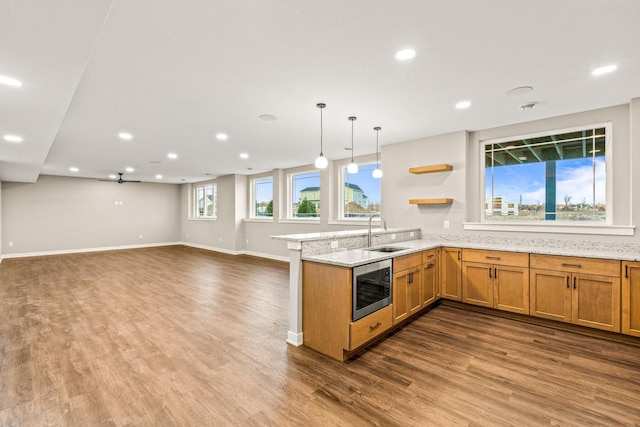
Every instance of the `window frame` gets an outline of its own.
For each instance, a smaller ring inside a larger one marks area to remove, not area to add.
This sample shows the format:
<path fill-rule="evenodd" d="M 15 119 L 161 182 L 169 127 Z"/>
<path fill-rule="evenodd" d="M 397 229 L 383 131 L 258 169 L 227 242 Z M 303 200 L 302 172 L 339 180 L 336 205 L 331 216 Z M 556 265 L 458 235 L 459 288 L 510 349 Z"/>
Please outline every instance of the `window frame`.
<path fill-rule="evenodd" d="M 319 222 L 321 216 L 319 215 L 315 217 L 298 217 L 293 215 L 293 200 L 292 196 L 293 184 L 293 180 L 294 176 L 315 173 L 317 173 L 319 178 L 319 191 L 318 189 L 320 203 L 322 203 L 322 187 L 321 183 L 322 179 L 322 172 L 316 169 L 303 169 L 287 173 L 286 185 L 287 189 L 286 201 L 287 205 L 286 210 L 286 221 Z"/>
<path fill-rule="evenodd" d="M 218 217 L 218 201 L 217 182 L 213 181 L 205 181 L 191 184 L 190 199 L 190 220 L 207 221 L 217 221 Z M 211 186 L 213 190 L 213 216 L 200 216 L 198 206 L 198 189 L 205 187 L 205 195 L 207 186 Z"/>
<path fill-rule="evenodd" d="M 558 129 L 527 134 L 482 140 L 479 145 L 480 172 L 480 198 L 478 207 L 480 211 L 480 225 L 498 226 L 498 228 L 517 232 L 517 227 L 522 227 L 522 231 L 531 231 L 524 228 L 535 227 L 542 228 L 551 226 L 550 231 L 564 226 L 573 229 L 579 228 L 583 229 L 613 226 L 613 179 L 612 122 L 606 122 Z M 577 221 L 555 220 L 534 221 L 520 220 L 498 221 L 487 218 L 485 207 L 486 199 L 485 187 L 486 165 L 486 146 L 517 140 L 529 139 L 593 129 L 605 128 L 605 166 L 606 192 L 605 196 L 606 214 L 604 222 L 596 221 Z M 468 229 L 478 229 L 471 227 L 464 227 Z"/>
<path fill-rule="evenodd" d="M 272 192 L 272 199 L 275 203 L 274 197 L 275 193 L 274 182 L 274 177 L 271 173 L 266 175 L 259 175 L 254 177 L 249 180 L 249 214 L 248 218 L 252 220 L 263 221 L 273 221 L 274 215 L 273 211 L 271 216 L 260 216 L 256 215 L 255 209 L 257 192 L 256 191 L 256 184 L 258 181 L 271 180 Z M 275 205 L 273 209 L 275 212 Z"/>
<path fill-rule="evenodd" d="M 345 217 L 344 188 L 346 183 L 344 179 L 345 173 L 348 167 L 348 164 L 338 166 L 338 177 L 337 181 L 338 189 L 338 198 L 337 221 L 349 223 L 368 222 L 370 215 L 366 217 Z M 374 160 L 370 161 L 357 162 L 359 167 L 379 164 Z M 380 212 L 382 211 L 382 197 L 380 197 Z M 375 222 L 380 222 L 379 217 L 375 217 L 373 221 Z M 382 187 L 380 183 L 380 196 L 382 195 Z M 381 182 L 382 178 L 377 178 Z"/>

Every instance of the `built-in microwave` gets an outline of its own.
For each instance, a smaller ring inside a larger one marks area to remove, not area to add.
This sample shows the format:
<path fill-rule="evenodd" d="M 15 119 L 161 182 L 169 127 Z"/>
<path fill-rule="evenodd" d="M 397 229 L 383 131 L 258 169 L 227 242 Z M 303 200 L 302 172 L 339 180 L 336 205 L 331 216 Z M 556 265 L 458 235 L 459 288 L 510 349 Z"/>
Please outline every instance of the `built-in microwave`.
<path fill-rule="evenodd" d="M 374 312 L 391 304 L 391 298 L 392 260 L 388 259 L 377 262 L 358 266 L 353 268 L 353 311 L 352 315 L 353 321 L 360 319 Z"/>

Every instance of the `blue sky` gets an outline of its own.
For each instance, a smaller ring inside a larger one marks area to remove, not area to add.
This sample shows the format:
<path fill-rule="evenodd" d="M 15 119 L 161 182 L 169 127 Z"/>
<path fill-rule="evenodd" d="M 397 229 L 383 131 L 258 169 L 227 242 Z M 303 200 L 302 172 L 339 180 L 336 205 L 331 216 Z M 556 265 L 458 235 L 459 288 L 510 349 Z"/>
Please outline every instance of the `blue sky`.
<path fill-rule="evenodd" d="M 522 194 L 522 204 L 528 204 L 545 203 L 545 162 L 539 162 L 526 164 L 494 167 L 494 196 L 505 196 L 508 202 L 518 202 Z M 572 196 L 572 203 L 592 202 L 593 184 L 592 158 L 581 158 L 577 159 L 557 161 L 556 168 L 557 183 L 556 190 L 556 203 L 563 204 L 565 195 Z M 595 159 L 596 169 L 595 177 L 596 185 L 596 203 L 605 203 L 606 196 L 605 163 L 603 157 L 599 157 Z M 491 193 L 491 168 L 486 168 L 485 189 L 488 198 Z"/>

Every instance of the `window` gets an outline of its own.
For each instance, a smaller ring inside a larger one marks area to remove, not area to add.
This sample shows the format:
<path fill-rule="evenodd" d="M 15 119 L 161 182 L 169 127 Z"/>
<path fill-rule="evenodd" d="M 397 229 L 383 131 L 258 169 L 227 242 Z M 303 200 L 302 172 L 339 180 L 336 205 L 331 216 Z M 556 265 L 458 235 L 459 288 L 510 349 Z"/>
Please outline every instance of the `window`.
<path fill-rule="evenodd" d="M 289 175 L 289 185 L 290 189 L 289 204 L 289 218 L 313 218 L 320 217 L 320 172 L 303 172 Z"/>
<path fill-rule="evenodd" d="M 606 162 L 610 154 L 609 143 L 610 125 L 599 125 L 576 129 L 571 129 L 542 134 L 484 142 L 484 178 L 485 196 L 483 213 L 485 221 L 538 222 L 560 221 L 565 222 L 610 222 L 611 210 L 607 200 L 607 173 Z"/>
<path fill-rule="evenodd" d="M 341 219 L 355 219 L 368 218 L 375 213 L 380 213 L 381 201 L 381 178 L 372 178 L 372 172 L 377 166 L 376 162 L 371 164 L 359 165 L 359 171 L 355 174 L 348 174 L 346 166 L 341 169 L 341 211 L 340 215 Z"/>
<path fill-rule="evenodd" d="M 253 211 L 252 209 L 251 217 L 256 218 L 260 218 L 273 217 L 273 178 L 270 177 L 266 178 L 259 178 L 252 180 L 252 188 L 251 190 Z"/>
<path fill-rule="evenodd" d="M 207 184 L 194 184 L 194 204 L 193 208 L 195 213 L 194 218 L 217 218 L 217 188 L 216 184 L 209 183 Z"/>

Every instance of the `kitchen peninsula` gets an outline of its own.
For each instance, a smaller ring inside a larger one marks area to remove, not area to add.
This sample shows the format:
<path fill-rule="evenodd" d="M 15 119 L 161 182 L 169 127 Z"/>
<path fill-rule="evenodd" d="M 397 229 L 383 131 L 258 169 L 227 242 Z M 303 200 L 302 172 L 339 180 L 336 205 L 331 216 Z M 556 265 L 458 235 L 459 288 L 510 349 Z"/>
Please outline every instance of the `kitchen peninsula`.
<path fill-rule="evenodd" d="M 546 239 L 499 238 L 486 236 L 436 235 L 422 235 L 420 229 L 373 230 L 373 248 L 383 246 L 400 249 L 390 253 L 367 250 L 367 230 L 276 236 L 272 238 L 286 241 L 290 250 L 289 344 L 298 346 L 303 344 L 339 360 L 345 360 L 377 337 L 442 299 L 456 301 L 467 306 L 478 306 L 632 336 L 640 336 L 640 245 Z M 393 260 L 392 304 L 356 322 L 351 316 L 352 268 L 386 259 Z M 305 317 L 310 322 L 324 314 L 328 319 L 321 319 L 323 332 L 306 341 L 302 332 L 313 333 L 313 324 L 302 324 Z M 312 317 L 305 316 L 304 307 L 318 311 Z M 303 295 L 306 291 L 311 302 L 303 304 Z M 340 305 L 339 313 L 331 311 Z"/>

